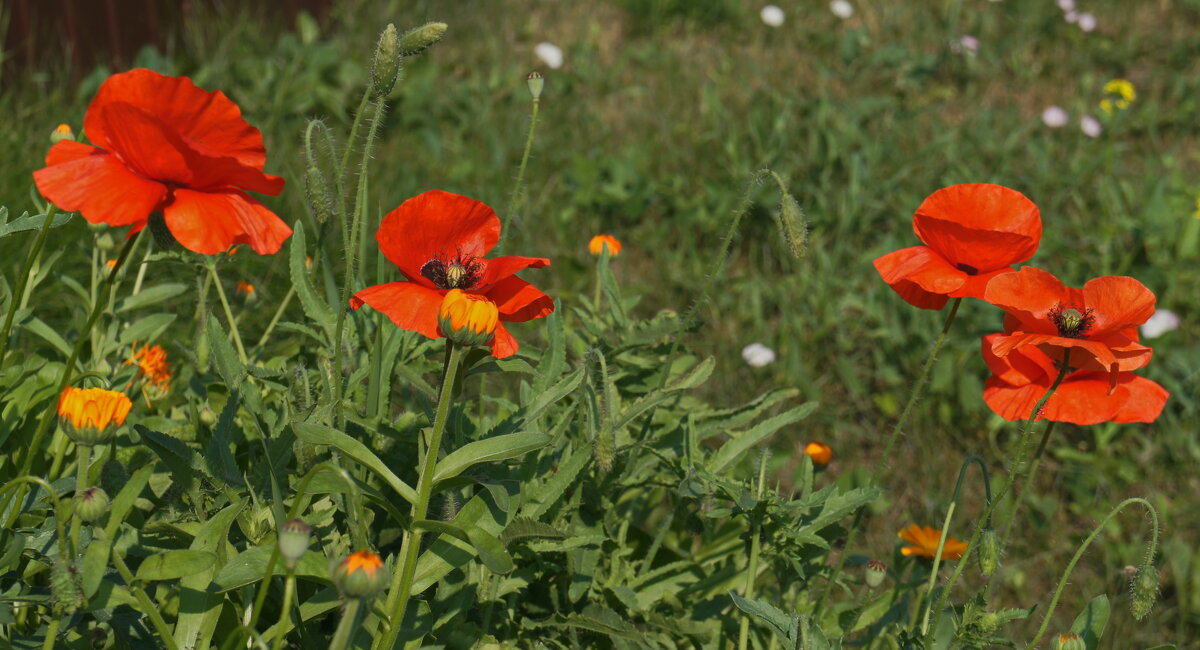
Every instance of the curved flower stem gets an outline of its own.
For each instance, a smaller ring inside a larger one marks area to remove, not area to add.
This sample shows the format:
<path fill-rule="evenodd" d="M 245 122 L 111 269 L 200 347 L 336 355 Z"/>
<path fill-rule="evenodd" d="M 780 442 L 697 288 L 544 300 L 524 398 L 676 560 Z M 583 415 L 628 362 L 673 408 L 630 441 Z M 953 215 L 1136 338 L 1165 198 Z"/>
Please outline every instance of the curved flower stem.
<path fill-rule="evenodd" d="M 26 447 L 18 475 L 28 474 L 34 458 L 42 452 L 40 448 L 42 441 L 57 413 L 57 398 L 70 383 L 75 369 L 75 365 L 84 347 L 89 340 L 91 332 L 106 304 L 108 293 L 111 289 L 113 282 L 133 247 L 145 230 L 127 240 L 118 257 L 116 262 L 101 287 L 101 291 L 84 326 L 79 333 L 71 355 L 64 365 L 58 386 L 54 394 L 55 399 L 43 415 L 29 445 Z M 54 476 L 61 465 L 63 454 L 63 449 L 56 448 L 49 476 Z M 8 505 L 7 500 L 0 511 L 4 511 Z"/>
<path fill-rule="evenodd" d="M 885 446 L 883 453 L 874 470 L 869 476 L 867 487 L 875 487 L 879 477 L 888 469 L 893 449 L 916 403 L 922 397 L 934 364 L 947 337 L 962 302 L 962 298 L 954 298 L 940 333 L 934 343 L 911 392 L 909 399 L 894 426 Z M 848 553 L 860 530 L 862 519 L 860 507 L 859 513 L 847 534 L 844 546 L 847 550 L 840 555 L 817 601 L 814 611 L 819 613 L 825 601 L 844 566 Z"/>
<path fill-rule="evenodd" d="M 1041 625 L 1034 639 L 1026 646 L 1026 650 L 1033 649 L 1045 633 L 1063 590 L 1076 565 L 1086 550 L 1108 523 L 1112 519 L 1124 508 L 1135 503 L 1139 504 L 1145 507 L 1152 521 L 1151 539 L 1144 565 L 1148 566 L 1152 561 L 1157 548 L 1158 536 L 1158 517 L 1155 509 L 1146 499 L 1134 497 L 1124 500 L 1113 509 L 1094 529 L 1078 549 L 1068 564 L 1056 588 Z"/>
<path fill-rule="evenodd" d="M 419 520 L 425 519 L 432 493 L 434 472 L 449 413 L 454 384 L 461 361 L 466 348 L 447 341 L 448 361 L 444 375 L 431 436 L 421 466 L 417 485 L 418 501 L 413 505 L 410 529 L 405 536 L 400 553 L 401 563 L 396 567 L 385 610 L 389 613 L 390 626 L 386 632 L 378 637 L 374 647 L 380 649 L 393 647 L 401 627 L 412 587 L 418 556 L 422 531 L 411 524 Z"/>
<path fill-rule="evenodd" d="M 761 546 L 761 516 L 750 515 L 755 517 L 751 525 L 751 550 L 746 575 L 744 591 L 746 599 L 754 599 L 755 589 Z M 748 646 L 750 617 L 748 613 L 742 612 L 739 635 L 739 650 L 746 650 Z M 761 500 L 765 483 L 767 462 L 765 455 L 759 463 L 759 471 L 756 490 L 756 499 Z"/>
<path fill-rule="evenodd" d="M 142 612 L 148 617 L 164 645 L 170 650 L 178 650 L 178 647 L 168 627 L 160 614 L 159 609 L 151 600 L 143 588 L 138 584 L 136 579 L 121 557 L 115 543 L 111 549 L 111 558 L 114 566 L 141 606 Z M 107 536 L 102 528 L 97 527 L 95 529 L 102 539 Z"/>
<path fill-rule="evenodd" d="M 46 238 L 57 209 L 55 205 L 50 204 L 47 210 L 46 216 L 35 240 L 27 255 L 25 263 L 20 277 L 10 296 L 8 311 L 5 317 L 3 328 L 0 332 L 0 368 L 3 368 L 15 313 L 18 309 L 20 299 L 25 292 L 32 269 L 45 243 Z"/>
<path fill-rule="evenodd" d="M 985 526 L 991 519 L 994 510 L 998 503 L 1002 501 L 1018 478 L 1023 475 L 1028 459 L 1030 438 L 1033 427 L 1043 407 L 1069 372 L 1070 349 L 1068 348 L 1064 353 L 1059 374 L 1044 395 L 1035 405 L 1025 425 L 1018 442 L 1017 455 L 1012 468 L 1002 486 L 977 522 L 968 541 L 967 546 L 954 571 L 947 582 L 933 610 L 937 612 L 942 611 L 954 585 L 963 572 L 972 553 L 976 548 L 978 540 Z"/>
<path fill-rule="evenodd" d="M 222 305 L 230 330 L 232 337 L 239 355 L 240 361 L 244 364 L 248 364 L 248 358 L 245 351 L 231 307 L 216 270 L 215 262 L 210 258 L 204 262 L 212 279 L 212 284 L 215 288 L 219 299 Z"/>

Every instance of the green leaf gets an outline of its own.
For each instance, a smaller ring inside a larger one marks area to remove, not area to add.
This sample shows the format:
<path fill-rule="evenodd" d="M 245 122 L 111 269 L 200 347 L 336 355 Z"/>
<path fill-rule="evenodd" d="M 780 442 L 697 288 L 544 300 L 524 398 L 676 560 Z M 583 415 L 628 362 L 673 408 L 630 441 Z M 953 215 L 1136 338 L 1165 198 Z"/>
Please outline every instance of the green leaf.
<path fill-rule="evenodd" d="M 796 647 L 796 641 L 790 634 L 793 624 L 793 617 L 766 602 L 742 597 L 730 590 L 729 594 L 736 606 L 744 612 L 757 618 L 768 625 L 786 647 Z"/>
<path fill-rule="evenodd" d="M 58 332 L 36 317 L 29 315 L 21 324 L 22 328 L 40 337 L 49 343 L 65 356 L 70 357 L 72 350 L 72 346 L 67 343 Z"/>
<path fill-rule="evenodd" d="M 414 489 L 405 483 L 380 459 L 364 445 L 360 442 L 341 432 L 322 425 L 311 423 L 293 423 L 292 428 L 298 438 L 308 443 L 332 446 L 371 470 L 396 491 L 399 495 L 410 503 L 416 504 L 417 495 Z"/>
<path fill-rule="evenodd" d="M 511 458 L 525 454 L 529 451 L 543 447 L 550 443 L 550 437 L 542 433 L 525 432 L 493 437 L 469 443 L 452 452 L 437 463 L 433 479 L 435 483 L 457 476 L 475 464 Z"/>
<path fill-rule="evenodd" d="M 223 598 L 207 592 L 213 576 L 218 567 L 214 566 L 207 569 L 182 578 L 180 582 L 180 612 L 174 631 L 175 642 L 184 650 L 209 647 L 221 610 Z M 190 546 L 190 550 L 215 552 L 226 543 L 229 527 L 245 506 L 244 500 L 229 505 L 203 524 Z"/>
<path fill-rule="evenodd" d="M 178 295 L 187 290 L 187 285 L 180 283 L 166 283 L 145 289 L 136 294 L 118 300 L 115 305 L 115 312 L 120 313 L 162 302 Z"/>
<path fill-rule="evenodd" d="M 309 277 L 306 261 L 306 237 L 303 223 L 298 219 L 294 224 L 289 246 L 289 267 L 292 283 L 305 313 L 309 318 L 325 329 L 327 335 L 331 334 L 336 324 L 336 314 L 325 301 L 319 297 Z"/>
<path fill-rule="evenodd" d="M 106 525 L 104 539 L 94 539 L 85 552 L 82 581 L 85 598 L 90 598 L 97 593 L 107 569 L 112 542 L 116 537 L 119 527 L 133 507 L 135 502 L 147 484 L 156 466 L 152 463 L 142 467 L 132 475 L 111 502 Z"/>
<path fill-rule="evenodd" d="M 142 561 L 136 573 L 136 578 L 145 581 L 156 581 L 171 580 L 199 573 L 212 567 L 216 562 L 216 554 L 206 551 L 184 550 L 172 550 L 153 555 Z"/>
<path fill-rule="evenodd" d="M 41 229 L 46 220 L 46 213 L 34 215 L 25 214 L 6 223 L 0 223 L 0 238 L 24 231 Z M 75 213 L 58 213 L 51 219 L 50 228 L 56 228 L 68 223 Z M 0 222 L 7 218 L 7 208 L 0 208 Z"/>
<path fill-rule="evenodd" d="M 258 582 L 263 579 L 270 558 L 276 546 L 271 544 L 254 547 L 239 554 L 222 567 L 213 580 L 211 590 L 220 593 Z M 297 576 L 311 579 L 327 583 L 331 582 L 328 560 L 319 552 L 309 552 L 304 554 L 298 562 L 295 571 Z M 286 575 L 286 569 L 283 562 L 279 561 L 275 565 L 273 575 Z"/>
<path fill-rule="evenodd" d="M 592 441 L 586 441 L 572 451 L 570 456 L 560 462 L 558 469 L 547 481 L 527 495 L 527 500 L 522 509 L 522 514 L 528 517 L 537 518 L 546 513 L 564 495 L 567 488 L 575 483 L 577 476 L 593 459 L 593 445 Z"/>
<path fill-rule="evenodd" d="M 506 546 L 519 539 L 532 538 L 567 538 L 567 534 L 548 524 L 536 521 L 527 517 L 517 517 L 506 527 L 500 539 Z"/>
<path fill-rule="evenodd" d="M 755 446 L 761 441 L 783 427 L 794 423 L 807 417 L 817 406 L 817 402 L 809 402 L 766 420 L 746 431 L 739 434 L 734 434 L 733 438 L 725 442 L 718 451 L 711 456 L 706 464 L 708 469 L 714 473 L 721 473 L 740 458 L 745 451 Z"/>
<path fill-rule="evenodd" d="M 176 318 L 177 314 L 159 313 L 146 316 L 134 322 L 128 327 L 121 330 L 118 341 L 121 346 L 126 347 L 130 346 L 137 342 L 144 342 L 153 340 L 160 336 Z"/>
<path fill-rule="evenodd" d="M 231 390 L 238 390 L 246 374 L 246 371 L 231 343 L 227 334 L 214 315 L 209 314 L 208 322 L 205 328 L 209 344 L 213 352 L 218 373 Z"/>
<path fill-rule="evenodd" d="M 544 320 L 547 331 L 548 341 L 537 368 L 538 376 L 533 383 L 532 390 L 533 394 L 539 394 L 543 392 L 549 387 L 551 382 L 561 375 L 565 366 L 566 355 L 565 346 L 565 334 L 560 301 L 556 299 L 554 304 L 555 310 Z"/>
<path fill-rule="evenodd" d="M 1107 625 L 1111 611 L 1111 606 L 1106 594 L 1101 594 L 1090 601 L 1071 626 L 1070 632 L 1080 635 L 1084 641 L 1088 650 L 1098 650 L 1099 642 Z"/>
<path fill-rule="evenodd" d="M 503 574 L 511 572 L 514 567 L 513 561 L 507 550 L 499 539 L 476 526 L 440 521 L 418 520 L 413 523 L 414 528 L 419 528 L 443 534 L 451 535 L 472 545 L 475 549 L 485 566 L 494 573 Z"/>

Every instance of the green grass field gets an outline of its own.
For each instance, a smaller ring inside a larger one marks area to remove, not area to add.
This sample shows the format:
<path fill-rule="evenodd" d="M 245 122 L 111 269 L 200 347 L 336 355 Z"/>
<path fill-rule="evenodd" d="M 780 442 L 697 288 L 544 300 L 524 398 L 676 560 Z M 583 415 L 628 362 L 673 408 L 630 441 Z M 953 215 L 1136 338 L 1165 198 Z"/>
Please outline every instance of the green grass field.
<path fill-rule="evenodd" d="M 305 214 L 301 136 L 306 120 L 317 116 L 343 132 L 353 117 L 378 29 L 439 20 L 451 25 L 443 42 L 407 67 L 394 93 L 372 168 L 372 224 L 406 198 L 432 188 L 467 194 L 500 210 L 507 204 L 524 148 L 530 108 L 524 75 L 539 69 L 546 79 L 522 208 L 505 219 L 505 253 L 549 256 L 554 265 L 537 273 L 540 287 L 566 305 L 591 301 L 594 267 L 585 245 L 594 233 L 611 233 L 625 246 L 612 268 L 633 314 L 646 319 L 666 309 L 683 312 L 696 300 L 750 176 L 764 166 L 782 175 L 807 217 L 809 240 L 804 258 L 792 259 L 771 218 L 779 193 L 762 185 L 688 344 L 696 354 L 716 357 L 716 370 L 700 394 L 715 405 L 737 405 L 773 387 L 794 388 L 821 405 L 811 417 L 776 436 L 771 464 L 773 481 L 790 487 L 806 442 L 822 439 L 835 451 L 826 477 L 845 488 L 864 484 L 940 326 L 942 315 L 911 308 L 881 282 L 871 260 L 889 251 L 918 244 L 909 219 L 925 195 L 954 183 L 991 182 L 1018 189 L 1040 207 L 1046 234 L 1033 261 L 1075 287 L 1098 275 L 1134 275 L 1183 321 L 1179 328 L 1151 341 L 1155 361 L 1142 373 L 1173 393 L 1162 416 L 1153 424 L 1058 425 L 1002 569 L 997 604 L 1013 608 L 1044 600 L 1081 539 L 1121 499 L 1143 495 L 1161 511 L 1161 600 L 1146 624 L 1132 621 L 1123 567 L 1139 559 L 1143 519 L 1129 512 L 1109 527 L 1080 563 L 1057 614 L 1064 628 L 1091 597 L 1107 591 L 1115 610 L 1102 648 L 1189 647 L 1200 635 L 1200 517 L 1197 513 L 1200 401 L 1200 92 L 1200 1 L 1084 2 L 1099 26 L 1085 33 L 1047 0 L 855 1 L 853 17 L 837 18 L 822 0 L 780 3 L 787 20 L 778 28 L 762 24 L 758 4 L 729 0 L 616 0 L 609 2 L 386 2 L 340 4 L 323 24 L 276 25 L 233 3 L 185 26 L 165 52 L 143 51 L 137 63 L 227 93 L 266 137 L 269 171 L 289 179 L 283 196 L 264 200 L 289 224 Z M 979 356 L 979 337 L 1001 328 L 996 310 L 968 300 L 884 477 L 885 496 L 871 506 L 857 554 L 891 558 L 898 530 L 912 522 L 939 525 L 962 458 L 977 453 L 996 468 L 1020 427 L 993 416 L 980 397 L 987 370 Z M 31 211 L 32 172 L 42 166 L 50 131 L 62 121 L 79 129 L 88 103 L 109 71 L 88 72 L 78 88 L 51 54 L 39 74 L 9 79 L 0 101 L 0 202 L 15 215 Z M 257 341 L 287 290 L 287 254 L 237 256 L 221 273 L 256 285 L 259 300 L 239 315 L 243 338 Z M 92 262 L 87 223 L 76 219 L 49 235 L 58 270 L 86 283 Z M 46 282 L 33 295 L 42 321 L 68 330 L 73 295 Z M 0 239 L 3 275 L 11 287 L 33 233 Z M 1107 115 L 1099 107 L 1107 80 L 1130 80 L 1138 96 L 1127 108 Z M 741 359 L 742 347 L 757 340 L 777 351 L 775 363 L 754 369 Z M 952 535 L 964 539 L 981 501 L 976 490 L 963 499 Z M 533 55 L 542 40 L 563 48 L 564 66 L 552 70 Z M 1044 125 L 1041 112 L 1056 104 L 1071 116 L 1061 129 Z M 519 330 L 522 341 L 538 347 L 544 328 L 530 323 Z M 1079 128 L 1084 114 L 1099 118 L 1103 131 L 1091 138 Z M 192 286 L 191 271 L 166 265 L 160 272 Z M 974 55 L 952 46 L 965 34 L 979 39 Z M 286 319 L 304 318 L 294 301 Z M 1028 638 L 1034 619 L 1016 625 Z"/>

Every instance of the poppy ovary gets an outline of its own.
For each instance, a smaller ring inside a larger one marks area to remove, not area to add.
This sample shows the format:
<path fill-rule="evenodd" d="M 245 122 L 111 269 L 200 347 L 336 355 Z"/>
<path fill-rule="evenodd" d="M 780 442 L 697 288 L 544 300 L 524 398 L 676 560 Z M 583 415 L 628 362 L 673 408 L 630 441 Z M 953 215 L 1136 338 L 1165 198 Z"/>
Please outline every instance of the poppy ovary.
<path fill-rule="evenodd" d="M 1095 323 L 1095 317 L 1092 309 L 1080 309 L 1058 303 L 1048 313 L 1048 317 L 1058 330 L 1058 335 L 1065 338 L 1086 338 L 1090 330 Z"/>
<path fill-rule="evenodd" d="M 435 284 L 439 289 L 448 290 L 454 289 L 469 290 L 474 288 L 478 285 L 483 273 L 484 263 L 478 258 L 464 255 L 460 253 L 451 259 L 444 259 L 436 257 L 423 264 L 420 270 L 421 275 Z"/>

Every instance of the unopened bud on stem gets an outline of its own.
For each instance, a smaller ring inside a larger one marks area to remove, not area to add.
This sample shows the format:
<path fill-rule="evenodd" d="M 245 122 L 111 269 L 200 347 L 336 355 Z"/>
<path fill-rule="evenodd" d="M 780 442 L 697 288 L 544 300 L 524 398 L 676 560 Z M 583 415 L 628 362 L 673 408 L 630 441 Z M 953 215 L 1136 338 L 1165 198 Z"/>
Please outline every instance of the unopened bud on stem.
<path fill-rule="evenodd" d="M 400 56 L 409 57 L 418 55 L 441 40 L 447 30 L 448 24 L 441 22 L 430 22 L 407 31 L 400 39 Z"/>
<path fill-rule="evenodd" d="M 381 34 L 376 47 L 371 69 L 371 82 L 374 93 L 379 97 L 385 97 L 392 91 L 399 76 L 401 65 L 401 50 L 400 39 L 394 25 L 389 23 Z"/>

